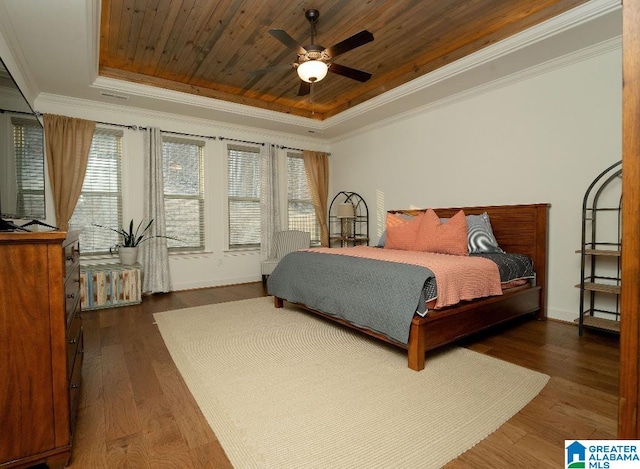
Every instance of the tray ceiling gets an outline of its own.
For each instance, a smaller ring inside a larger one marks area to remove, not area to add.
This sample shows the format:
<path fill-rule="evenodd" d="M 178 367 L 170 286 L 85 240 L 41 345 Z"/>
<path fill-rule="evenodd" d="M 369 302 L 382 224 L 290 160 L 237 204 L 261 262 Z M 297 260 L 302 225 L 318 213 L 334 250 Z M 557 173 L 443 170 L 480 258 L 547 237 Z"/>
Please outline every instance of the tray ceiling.
<path fill-rule="evenodd" d="M 327 119 L 458 59 L 542 22 L 586 2 L 582 0 L 514 0 L 498 2 L 494 0 L 349 1 L 327 0 L 313 2 L 296 0 L 185 0 L 180 2 L 165 0 L 101 0 L 99 75 L 319 120 Z M 271 28 L 283 29 L 302 46 L 310 44 L 310 27 L 304 13 L 309 8 L 319 9 L 320 17 L 316 27 L 316 43 L 328 47 L 366 28 L 376 40 L 338 56 L 336 63 L 373 73 L 371 80 L 362 83 L 331 73 L 323 80 L 313 85 L 310 96 L 297 96 L 300 80 L 293 69 L 269 73 L 252 78 L 247 73 L 262 68 L 295 62 L 296 54 L 268 33 Z"/>

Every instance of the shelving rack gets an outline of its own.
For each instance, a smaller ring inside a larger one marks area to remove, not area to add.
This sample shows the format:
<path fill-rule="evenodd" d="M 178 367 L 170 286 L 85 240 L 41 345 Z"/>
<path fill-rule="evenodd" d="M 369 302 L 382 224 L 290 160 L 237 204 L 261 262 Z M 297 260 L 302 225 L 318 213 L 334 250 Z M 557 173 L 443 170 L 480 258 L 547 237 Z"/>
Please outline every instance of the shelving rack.
<path fill-rule="evenodd" d="M 621 187 L 622 160 L 606 169 L 595 178 L 584 195 L 582 213 L 582 228 L 581 249 L 575 252 L 581 254 L 581 281 L 576 287 L 580 289 L 580 308 L 578 321 L 579 327 L 579 335 L 583 335 L 585 327 L 616 333 L 620 332 L 620 302 L 619 297 L 621 289 L 620 269 L 621 265 L 621 206 L 622 202 L 621 191 L 615 207 L 611 203 L 611 193 L 616 183 Z M 601 199 L 604 194 L 608 200 L 603 203 Z M 614 220 L 617 226 L 611 226 Z"/>
<path fill-rule="evenodd" d="M 368 222 L 369 214 L 368 207 L 364 199 L 358 194 L 354 192 L 340 191 L 333 199 L 330 205 L 329 212 L 329 247 L 349 247 L 359 245 L 369 245 L 369 226 Z M 353 207 L 353 216 L 346 219 L 340 218 L 338 212 L 338 208 L 340 204 L 351 204 Z"/>

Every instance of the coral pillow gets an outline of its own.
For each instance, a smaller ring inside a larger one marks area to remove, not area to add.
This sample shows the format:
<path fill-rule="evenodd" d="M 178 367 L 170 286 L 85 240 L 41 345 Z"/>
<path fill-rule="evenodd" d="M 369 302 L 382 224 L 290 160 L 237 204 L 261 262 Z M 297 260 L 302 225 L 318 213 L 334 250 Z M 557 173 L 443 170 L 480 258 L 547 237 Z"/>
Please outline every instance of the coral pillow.
<path fill-rule="evenodd" d="M 416 243 L 421 230 L 421 223 L 423 218 L 423 214 L 408 219 L 404 217 L 391 213 L 387 213 L 386 226 L 386 240 L 384 246 L 385 249 L 415 250 Z"/>
<path fill-rule="evenodd" d="M 419 251 L 468 256 L 468 245 L 467 222 L 464 212 L 461 210 L 452 217 L 447 222 L 442 223 L 440 219 L 432 209 L 428 209 L 421 218 L 420 230 L 413 249 Z"/>

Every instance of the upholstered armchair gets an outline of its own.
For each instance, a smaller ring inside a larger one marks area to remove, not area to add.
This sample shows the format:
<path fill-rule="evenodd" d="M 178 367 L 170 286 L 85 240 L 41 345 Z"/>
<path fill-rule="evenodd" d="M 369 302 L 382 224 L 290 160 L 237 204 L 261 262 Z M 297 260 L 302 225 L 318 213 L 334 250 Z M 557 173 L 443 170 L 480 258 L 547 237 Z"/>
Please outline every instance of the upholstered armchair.
<path fill-rule="evenodd" d="M 273 253 L 271 257 L 261 262 L 262 284 L 266 285 L 267 278 L 272 272 L 280 260 L 287 254 L 302 249 L 310 248 L 310 233 L 297 230 L 288 230 L 274 233 L 273 244 Z"/>

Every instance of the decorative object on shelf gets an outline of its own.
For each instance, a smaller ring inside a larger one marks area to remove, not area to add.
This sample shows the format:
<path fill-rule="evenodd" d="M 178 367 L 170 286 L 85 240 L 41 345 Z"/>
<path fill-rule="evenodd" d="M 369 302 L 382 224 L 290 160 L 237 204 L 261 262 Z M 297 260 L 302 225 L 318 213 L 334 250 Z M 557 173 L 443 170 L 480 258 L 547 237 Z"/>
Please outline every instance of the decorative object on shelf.
<path fill-rule="evenodd" d="M 137 262 L 138 254 L 138 247 L 129 247 L 121 246 L 117 248 L 117 251 L 120 259 L 120 263 L 124 265 L 132 265 Z"/>
<path fill-rule="evenodd" d="M 355 208 L 351 202 L 347 202 L 345 203 L 340 203 L 337 207 L 337 216 L 341 221 L 341 236 L 344 238 L 349 238 L 352 234 L 352 220 L 355 219 Z"/>
<path fill-rule="evenodd" d="M 145 227 L 141 230 L 144 221 L 141 220 L 134 231 L 134 223 L 132 218 L 129 224 L 129 230 L 112 228 L 97 224 L 93 225 L 113 231 L 122 237 L 123 242 L 114 245 L 109 248 L 110 254 L 118 253 L 122 264 L 127 265 L 131 265 L 137 263 L 138 246 L 142 243 L 150 239 L 157 238 L 164 238 L 176 240 L 176 238 L 165 236 L 145 236 L 147 232 L 153 223 L 152 218 Z"/>
<path fill-rule="evenodd" d="M 581 254 L 581 267 L 580 282 L 576 287 L 580 289 L 579 318 L 575 320 L 579 325 L 579 335 L 583 335 L 584 328 L 588 328 L 620 333 L 621 252 L 621 206 L 622 202 L 621 189 L 622 160 L 606 169 L 595 178 L 588 188 L 583 198 L 581 249 L 575 252 Z"/>
<path fill-rule="evenodd" d="M 346 247 L 364 244 L 369 245 L 368 209 L 367 205 L 363 198 L 356 192 L 340 191 L 333 199 L 330 205 L 329 212 L 329 247 Z"/>

